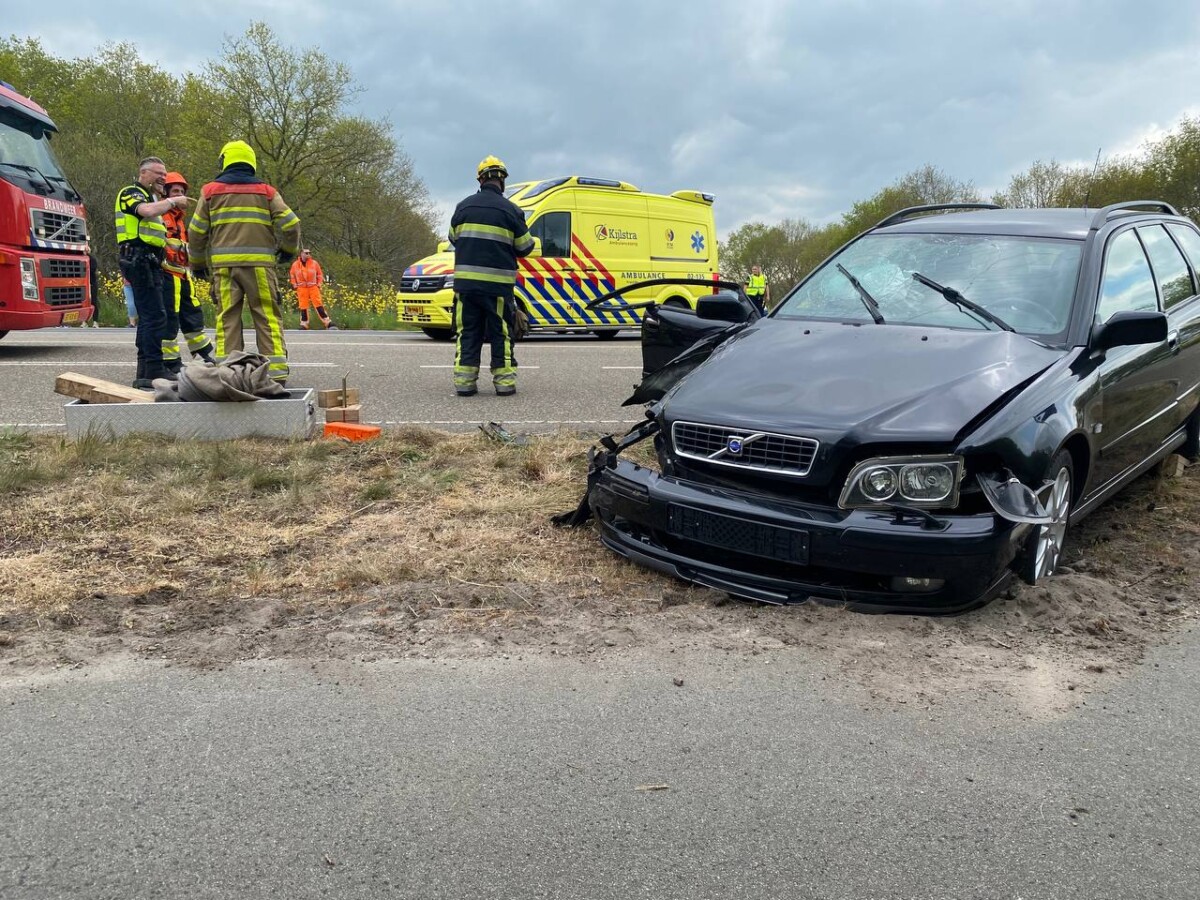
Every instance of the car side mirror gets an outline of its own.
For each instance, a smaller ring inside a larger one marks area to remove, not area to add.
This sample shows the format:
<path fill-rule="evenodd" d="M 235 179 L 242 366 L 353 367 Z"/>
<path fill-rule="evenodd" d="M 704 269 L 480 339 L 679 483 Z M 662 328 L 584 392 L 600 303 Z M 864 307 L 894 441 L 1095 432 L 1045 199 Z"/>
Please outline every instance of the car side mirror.
<path fill-rule="evenodd" d="M 721 291 L 714 294 L 700 296 L 696 303 L 696 316 L 700 319 L 725 321 L 733 323 L 742 323 L 750 320 L 752 316 L 752 310 L 733 291 Z"/>
<path fill-rule="evenodd" d="M 440 241 L 437 245 L 437 252 L 440 253 L 448 252 L 452 249 L 449 241 Z"/>
<path fill-rule="evenodd" d="M 1163 343 L 1168 336 L 1168 322 L 1166 314 L 1156 311 L 1123 311 L 1114 314 L 1108 321 L 1094 328 L 1091 337 L 1091 349 L 1101 351 L 1117 347 Z"/>

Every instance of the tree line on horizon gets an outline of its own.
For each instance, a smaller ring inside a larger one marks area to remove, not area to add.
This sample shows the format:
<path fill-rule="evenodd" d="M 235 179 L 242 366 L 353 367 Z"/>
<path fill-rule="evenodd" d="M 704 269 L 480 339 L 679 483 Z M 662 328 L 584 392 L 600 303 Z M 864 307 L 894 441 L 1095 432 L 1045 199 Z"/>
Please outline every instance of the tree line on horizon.
<path fill-rule="evenodd" d="M 723 275 L 744 281 L 752 265 L 759 264 L 772 287 L 772 297 L 776 301 L 844 243 L 899 210 L 918 205 L 960 202 L 990 202 L 1009 208 L 1080 207 L 1100 208 L 1111 203 L 1135 200 L 1161 200 L 1172 204 L 1183 214 L 1196 220 L 1200 214 L 1200 118 L 1184 117 L 1173 131 L 1144 145 L 1139 153 L 1098 160 L 1094 166 L 1066 165 L 1055 160 L 1035 162 L 1011 178 L 1006 188 L 985 198 L 972 182 L 959 180 L 930 164 L 903 175 L 868 199 L 855 203 L 838 221 L 818 226 L 801 218 L 786 219 L 775 225 L 751 221 L 732 232 L 720 247 L 719 261 Z"/>
<path fill-rule="evenodd" d="M 404 268 L 435 249 L 435 211 L 425 186 L 385 120 L 355 115 L 350 107 L 362 90 L 346 65 L 331 59 L 318 49 L 285 47 L 266 23 L 252 23 L 243 35 L 226 39 L 221 55 L 203 64 L 198 71 L 176 76 L 143 59 L 134 43 L 106 43 L 92 56 L 65 60 L 46 51 L 36 37 L 0 37 L 0 78 L 45 108 L 59 127 L 51 142 L 66 173 L 88 208 L 92 248 L 105 272 L 117 269 L 113 209 L 117 191 L 136 177 L 139 160 L 157 155 L 188 180 L 192 197 L 217 174 L 218 151 L 228 140 L 245 139 L 256 149 L 259 176 L 276 187 L 301 220 L 303 240 L 339 282 L 364 286 L 397 282 Z"/>

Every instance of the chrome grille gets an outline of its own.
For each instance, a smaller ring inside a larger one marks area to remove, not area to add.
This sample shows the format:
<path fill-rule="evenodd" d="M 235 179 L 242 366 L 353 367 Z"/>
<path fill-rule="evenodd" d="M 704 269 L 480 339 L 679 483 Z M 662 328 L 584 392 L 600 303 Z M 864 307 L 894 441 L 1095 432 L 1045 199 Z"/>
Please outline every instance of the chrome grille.
<path fill-rule="evenodd" d="M 30 211 L 34 238 L 44 241 L 82 244 L 88 239 L 84 219 L 74 216 L 41 209 L 35 209 Z"/>
<path fill-rule="evenodd" d="M 400 287 L 401 292 L 410 293 L 432 293 L 442 289 L 445 281 L 445 275 L 431 275 L 429 276 L 405 276 L 401 278 Z"/>
<path fill-rule="evenodd" d="M 675 422 L 672 426 L 672 442 L 678 456 L 726 466 L 796 476 L 808 475 L 820 443 L 813 439 L 738 428 L 687 422 Z"/>
<path fill-rule="evenodd" d="M 68 259 L 53 257 L 46 257 L 41 260 L 40 269 L 42 277 L 53 278 L 84 278 L 87 274 L 85 261 L 77 259 Z"/>

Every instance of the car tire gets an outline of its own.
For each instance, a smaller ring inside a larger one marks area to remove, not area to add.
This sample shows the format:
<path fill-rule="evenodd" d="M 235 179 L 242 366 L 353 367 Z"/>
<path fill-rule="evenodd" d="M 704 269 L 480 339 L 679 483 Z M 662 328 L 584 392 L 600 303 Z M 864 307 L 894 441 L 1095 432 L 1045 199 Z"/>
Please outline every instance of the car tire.
<path fill-rule="evenodd" d="M 1048 494 L 1039 497 L 1055 520 L 1049 524 L 1035 526 L 1029 538 L 1020 575 L 1025 582 L 1032 585 L 1054 574 L 1062 560 L 1062 551 L 1069 528 L 1069 523 L 1074 497 L 1074 478 L 1073 461 L 1069 452 L 1063 449 L 1056 454 L 1047 472 Z"/>
<path fill-rule="evenodd" d="M 1196 462 L 1200 457 L 1200 405 L 1188 419 L 1185 425 L 1185 432 L 1186 438 L 1178 453 L 1183 456 L 1190 462 Z"/>
<path fill-rule="evenodd" d="M 422 328 L 423 333 L 432 339 L 439 341 L 448 341 L 452 339 L 454 335 L 453 331 L 446 329 Z"/>
<path fill-rule="evenodd" d="M 660 305 L 666 307 L 680 309 L 692 309 L 692 307 L 685 299 L 678 297 L 670 297 Z"/>
<path fill-rule="evenodd" d="M 592 332 L 599 340 L 610 340 L 616 338 L 620 329 L 614 328 L 606 328 L 604 329 L 594 329 Z"/>

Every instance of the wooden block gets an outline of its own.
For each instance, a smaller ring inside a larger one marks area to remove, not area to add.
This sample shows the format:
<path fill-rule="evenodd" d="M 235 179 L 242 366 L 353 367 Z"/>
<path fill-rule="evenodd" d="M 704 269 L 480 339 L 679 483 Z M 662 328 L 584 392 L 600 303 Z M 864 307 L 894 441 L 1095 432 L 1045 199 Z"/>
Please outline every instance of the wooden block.
<path fill-rule="evenodd" d="M 1177 478 L 1182 476 L 1188 464 L 1186 459 L 1182 456 L 1177 454 L 1172 454 L 1164 459 L 1160 465 L 1160 473 L 1163 478 Z"/>
<path fill-rule="evenodd" d="M 347 422 L 356 423 L 361 421 L 361 406 L 356 404 L 351 406 L 327 408 L 325 412 L 326 422 Z"/>
<path fill-rule="evenodd" d="M 66 372 L 57 377 L 55 383 L 55 393 L 92 403 L 153 403 L 155 394 L 116 383 L 72 372 Z"/>
<path fill-rule="evenodd" d="M 364 441 L 378 438 L 381 434 L 381 428 L 377 426 L 354 423 L 345 423 L 334 422 L 325 424 L 324 437 L 338 437 L 353 441 Z"/>
<path fill-rule="evenodd" d="M 344 391 L 340 389 L 321 390 L 317 392 L 319 407 L 325 409 L 350 406 L 360 404 L 359 388 L 349 388 Z"/>

